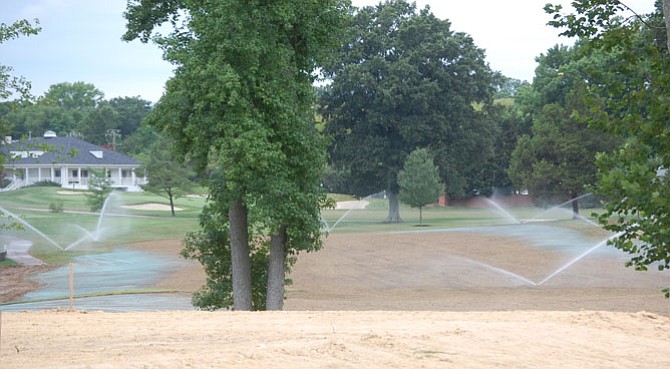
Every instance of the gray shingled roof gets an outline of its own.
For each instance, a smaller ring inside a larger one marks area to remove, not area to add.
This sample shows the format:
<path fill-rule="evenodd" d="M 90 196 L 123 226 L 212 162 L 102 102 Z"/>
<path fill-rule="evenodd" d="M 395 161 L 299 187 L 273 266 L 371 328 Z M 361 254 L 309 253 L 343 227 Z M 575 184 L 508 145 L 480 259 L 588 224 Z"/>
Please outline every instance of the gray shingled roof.
<path fill-rule="evenodd" d="M 17 166 L 35 164 L 44 164 L 61 163 L 71 165 L 94 166 L 99 166 L 108 165 L 113 166 L 120 165 L 139 166 L 139 164 L 134 158 L 84 141 L 73 137 L 40 137 L 29 140 L 12 143 L 11 145 L 2 145 L 0 148 L 6 154 L 12 151 L 33 151 L 37 150 L 44 151 L 44 154 L 39 157 L 15 158 L 8 158 L 7 163 L 11 166 Z M 92 152 L 102 152 L 102 157 L 97 157 Z M 71 155 L 76 152 L 74 156 Z"/>

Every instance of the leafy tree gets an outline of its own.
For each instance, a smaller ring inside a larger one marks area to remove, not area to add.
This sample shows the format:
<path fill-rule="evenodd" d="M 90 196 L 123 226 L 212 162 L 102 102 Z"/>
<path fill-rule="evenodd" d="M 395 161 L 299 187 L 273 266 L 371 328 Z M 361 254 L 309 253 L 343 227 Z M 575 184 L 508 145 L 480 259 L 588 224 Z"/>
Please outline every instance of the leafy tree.
<path fill-rule="evenodd" d="M 104 99 L 104 93 L 97 88 L 93 84 L 82 82 L 77 82 L 71 83 L 67 82 L 63 82 L 51 86 L 45 93 L 43 99 L 45 102 L 68 109 L 77 110 L 85 110 L 95 108 L 100 101 Z"/>
<path fill-rule="evenodd" d="M 21 77 L 12 76 L 13 67 L 0 64 L 0 98 L 2 101 L 18 94 L 17 98 L 24 99 L 29 99 L 32 97 L 30 93 L 31 84 L 25 78 Z M 33 24 L 27 20 L 19 20 L 10 24 L 0 23 L 0 44 L 24 36 L 36 35 L 42 29 L 38 26 L 39 22 L 36 18 Z"/>
<path fill-rule="evenodd" d="M 509 175 L 515 187 L 526 189 L 541 202 L 561 202 L 572 199 L 573 215 L 578 218 L 579 209 L 578 198 L 587 188 L 595 182 L 596 173 L 595 158 L 597 153 L 611 150 L 616 142 L 612 136 L 588 126 L 587 117 L 596 106 L 602 105 L 601 98 L 593 94 L 585 81 L 588 71 L 603 68 L 611 61 L 612 55 L 600 53 L 586 55 L 579 49 L 586 47 L 580 44 L 572 48 L 555 46 L 539 58 L 530 96 L 526 96 L 526 109 L 531 116 L 532 126 L 530 134 L 521 136 L 512 154 L 509 169 Z"/>
<path fill-rule="evenodd" d="M 87 203 L 90 207 L 90 210 L 95 212 L 103 209 L 104 204 L 107 198 L 112 191 L 111 182 L 105 170 L 97 170 L 89 169 L 88 192 L 86 196 Z"/>
<path fill-rule="evenodd" d="M 312 1 L 241 2 L 237 1 L 200 2 L 166 1 L 130 1 L 125 17 L 128 21 L 125 39 L 149 39 L 155 27 L 169 20 L 177 27 L 172 34 L 157 39 L 167 58 L 177 66 L 175 76 L 168 82 L 166 91 L 148 120 L 172 137 L 183 155 L 189 156 L 200 169 L 211 168 L 217 175 L 208 179 L 211 200 L 220 224 L 221 235 L 227 236 L 229 244 L 234 310 L 248 310 L 255 308 L 252 275 L 254 230 L 261 229 L 270 235 L 272 245 L 268 270 L 267 309 L 279 309 L 283 303 L 283 287 L 288 256 L 299 251 L 311 251 L 321 247 L 319 205 L 326 195 L 317 187 L 325 156 L 313 122 L 313 72 L 334 45 L 346 6 L 340 0 Z M 206 268 L 212 271 L 228 272 L 220 269 Z"/>
<path fill-rule="evenodd" d="M 330 147 L 331 165 L 334 172 L 348 174 L 349 192 L 357 196 L 365 196 L 385 189 L 389 197 L 388 222 L 400 222 L 397 175 L 407 155 L 416 148 L 427 147 L 434 153 L 443 178 L 447 178 L 447 193 L 453 196 L 465 196 L 472 187 L 471 179 L 480 174 L 485 163 L 493 154 L 491 146 L 494 132 L 486 125 L 480 113 L 475 110 L 473 103 L 488 101 L 493 93 L 493 76 L 484 59 L 484 52 L 475 46 L 470 36 L 451 31 L 449 21 L 437 19 L 428 8 L 417 11 L 416 6 L 401 0 L 385 1 L 374 7 L 363 7 L 356 12 L 346 41 L 339 50 L 337 60 L 324 68 L 324 74 L 333 81 L 321 99 L 321 111 L 326 121 L 326 133 L 333 139 Z"/>
<path fill-rule="evenodd" d="M 0 64 L 0 100 L 5 100 L 13 96 L 28 101 L 32 99 L 30 92 L 30 84 L 25 78 L 21 77 L 12 76 L 12 67 Z M 5 42 L 23 36 L 36 35 L 40 30 L 37 19 L 34 21 L 35 25 L 26 20 L 19 20 L 10 24 L 0 23 L 0 45 Z M 8 122 L 6 121 L 5 114 L 0 114 L 0 137 L 4 137 L 8 130 Z M 10 223 L 0 222 L 0 228 L 13 228 L 18 227 L 18 222 L 9 221 Z M 0 152 L 0 180 L 3 179 L 5 156 Z M 7 102 L 2 105 L 5 112 L 13 110 L 16 104 Z M 0 218 L 4 217 L 4 214 L 0 214 Z"/>
<path fill-rule="evenodd" d="M 102 99 L 102 93 L 92 85 L 79 82 L 74 84 L 62 83 L 51 86 L 48 92 L 34 103 L 24 103 L 16 104 L 13 110 L 6 112 L 5 117 L 10 126 L 9 134 L 15 137 L 22 137 L 32 135 L 40 135 L 47 130 L 51 130 L 62 136 L 73 134 L 80 134 L 88 141 L 96 144 L 113 146 L 107 139 L 109 129 L 118 130 L 116 145 L 121 144 L 120 137 L 130 137 L 138 128 L 142 119 L 146 116 L 151 109 L 150 102 L 137 98 L 115 98 L 108 101 Z"/>
<path fill-rule="evenodd" d="M 485 107 L 483 112 L 491 127 L 497 127 L 497 132 L 493 144 L 493 148 L 494 156 L 485 163 L 484 175 L 480 176 L 481 181 L 477 188 L 482 189 L 478 192 L 483 195 L 490 195 L 486 189 L 490 189 L 491 194 L 493 191 L 510 194 L 513 193 L 514 187 L 510 178 L 508 170 L 513 152 L 517 145 L 517 141 L 522 135 L 530 133 L 530 129 L 529 116 L 525 114 L 520 104 L 516 102 L 517 99 L 515 91 L 515 97 L 510 99 L 506 98 L 496 100 L 493 104 Z"/>
<path fill-rule="evenodd" d="M 157 132 L 156 128 L 148 124 L 145 119 L 140 125 L 138 129 L 128 136 L 125 137 L 119 151 L 131 156 L 136 156 L 146 152 L 156 141 L 160 140 L 162 136 Z"/>
<path fill-rule="evenodd" d="M 628 265 L 644 271 L 653 263 L 661 270 L 670 269 L 670 201 L 670 178 L 666 174 L 670 164 L 670 134 L 668 128 L 670 117 L 670 53 L 670 0 L 656 1 L 656 11 L 652 14 L 626 20 L 617 16 L 626 6 L 618 1 L 608 0 L 583 0 L 574 2 L 576 14 L 562 14 L 560 6 L 547 5 L 546 10 L 554 15 L 553 25 L 566 28 L 564 34 L 591 38 L 590 49 L 616 54 L 616 58 L 604 70 L 594 70 L 589 76 L 594 93 L 607 97 L 604 106 L 597 106 L 589 116 L 592 124 L 622 138 L 623 143 L 617 150 L 599 155 L 597 162 L 599 172 L 595 190 L 599 194 L 606 196 L 605 211 L 598 220 L 606 228 L 620 235 L 609 242 L 632 255 Z M 670 288 L 665 288 L 665 295 L 670 298 Z"/>
<path fill-rule="evenodd" d="M 76 131 L 81 134 L 86 141 L 98 145 L 105 145 L 113 148 L 113 143 L 111 139 L 108 139 L 107 132 L 117 128 L 119 116 L 116 110 L 107 102 L 104 101 L 99 103 L 96 107 L 88 110 L 86 112 L 76 127 Z"/>
<path fill-rule="evenodd" d="M 134 132 L 139 129 L 141 121 L 148 115 L 152 108 L 151 102 L 140 98 L 141 97 L 117 97 L 109 100 L 109 105 L 117 112 L 117 121 L 115 128 L 119 129 L 121 134 L 125 137 L 129 137 Z"/>
<path fill-rule="evenodd" d="M 63 136 L 74 131 L 75 121 L 71 112 L 62 107 L 44 103 L 39 101 L 36 103 L 20 104 L 5 116 L 11 126 L 9 132 L 12 137 L 24 137 L 41 135 L 47 130 L 52 130 L 60 136 Z"/>
<path fill-rule="evenodd" d="M 531 136 L 525 135 L 520 138 L 510 160 L 510 177 L 516 188 L 525 188 L 540 201 L 552 203 L 561 202 L 567 199 L 572 199 L 573 215 L 578 218 L 579 210 L 577 197 L 582 194 L 588 186 L 594 184 L 596 175 L 595 158 L 597 153 L 610 148 L 611 141 L 600 132 L 589 127 L 584 123 L 577 122 L 571 117 L 573 106 L 563 107 L 557 104 L 548 104 L 534 122 Z"/>
<path fill-rule="evenodd" d="M 208 310 L 227 309 L 234 306 L 232 280 L 232 263 L 230 246 L 229 221 L 225 219 L 228 211 L 221 213 L 214 202 L 210 202 L 203 210 L 200 216 L 200 229 L 187 234 L 184 240 L 184 248 L 180 254 L 185 258 L 199 261 L 204 266 L 207 277 L 205 285 L 193 295 L 192 301 L 194 305 L 202 309 Z M 269 258 L 267 243 L 261 238 L 253 236 L 250 245 L 250 265 L 252 297 L 252 310 L 262 310 L 266 309 L 267 287 L 267 266 Z"/>
<path fill-rule="evenodd" d="M 422 208 L 426 205 L 436 202 L 441 194 L 444 190 L 444 186 L 440 181 L 438 169 L 434 164 L 432 155 L 425 149 L 417 149 L 410 154 L 405 161 L 403 169 L 399 171 L 397 180 L 400 188 L 399 198 L 402 201 L 412 207 L 419 207 L 420 225 L 422 225 Z"/>
<path fill-rule="evenodd" d="M 193 185 L 189 178 L 190 172 L 183 162 L 176 159 L 171 153 L 169 140 L 161 139 L 152 144 L 148 151 L 140 157 L 140 161 L 148 174 L 148 183 L 142 186 L 143 190 L 162 196 L 169 200 L 171 209 L 171 215 L 175 217 L 174 201 L 186 194 L 190 191 Z"/>

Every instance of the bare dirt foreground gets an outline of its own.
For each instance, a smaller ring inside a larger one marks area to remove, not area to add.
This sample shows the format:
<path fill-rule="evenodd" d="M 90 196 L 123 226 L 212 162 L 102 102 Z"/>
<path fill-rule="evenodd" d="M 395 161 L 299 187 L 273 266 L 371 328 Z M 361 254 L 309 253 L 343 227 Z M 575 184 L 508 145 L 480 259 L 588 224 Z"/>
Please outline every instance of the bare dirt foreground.
<path fill-rule="evenodd" d="M 1 364 L 4 368 L 328 368 L 667 368 L 670 363 L 670 323 L 667 318 L 645 313 L 579 312 L 520 312 L 279 312 L 275 313 L 199 312 L 121 313 L 89 313 L 43 312 L 3 314 L 3 335 Z"/>
<path fill-rule="evenodd" d="M 601 255 L 588 256 L 543 286 L 534 286 L 523 279 L 537 282 L 572 256 L 528 247 L 513 239 L 491 235 L 451 233 L 424 233 L 399 235 L 367 234 L 331 234 L 322 252 L 300 256 L 291 276 L 295 284 L 287 291 L 286 309 L 293 311 L 256 313 L 180 311 L 176 312 L 120 313 L 47 311 L 10 313 L 4 311 L 0 318 L 0 368 L 494 368 L 670 368 L 670 303 L 658 292 L 669 277 L 631 271 L 622 267 L 622 261 Z M 158 283 L 159 287 L 189 292 L 198 288 L 205 279 L 200 266 L 191 263 Z M 143 250 L 176 255 L 181 247 L 177 239 L 130 245 Z"/>

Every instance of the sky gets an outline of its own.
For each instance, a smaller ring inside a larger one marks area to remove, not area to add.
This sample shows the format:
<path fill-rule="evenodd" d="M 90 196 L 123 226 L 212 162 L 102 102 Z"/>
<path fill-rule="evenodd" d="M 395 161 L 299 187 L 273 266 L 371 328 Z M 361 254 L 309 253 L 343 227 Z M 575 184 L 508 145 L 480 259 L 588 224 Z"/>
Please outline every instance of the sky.
<path fill-rule="evenodd" d="M 0 22 L 9 24 L 19 19 L 39 19 L 42 30 L 37 36 L 22 37 L 0 44 L 0 64 L 14 67 L 13 75 L 22 76 L 32 82 L 32 93 L 39 97 L 54 83 L 81 81 L 91 83 L 104 92 L 106 100 L 116 97 L 139 97 L 156 103 L 163 92 L 164 84 L 172 74 L 174 67 L 163 60 L 161 50 L 154 44 L 144 44 L 139 41 L 125 42 L 120 39 L 126 27 L 123 16 L 126 0 L 0 0 Z M 570 0 L 515 0 L 511 1 L 491 0 L 416 0 L 418 9 L 428 5 L 437 17 L 451 21 L 453 31 L 469 33 L 477 46 L 485 50 L 490 67 L 508 77 L 531 81 L 536 67 L 535 58 L 556 44 L 572 44 L 571 40 L 558 36 L 559 31 L 546 25 L 550 18 L 542 9 L 547 2 L 569 5 Z M 651 12 L 655 0 L 628 0 L 624 2 L 640 13 Z M 352 0 L 355 6 L 377 5 L 380 0 Z"/>

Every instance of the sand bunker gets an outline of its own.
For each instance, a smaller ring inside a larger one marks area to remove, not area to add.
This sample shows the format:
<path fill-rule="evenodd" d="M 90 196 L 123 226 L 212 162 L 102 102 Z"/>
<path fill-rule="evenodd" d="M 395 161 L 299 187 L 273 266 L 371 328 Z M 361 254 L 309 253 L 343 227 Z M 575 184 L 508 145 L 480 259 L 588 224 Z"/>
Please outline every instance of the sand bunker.
<path fill-rule="evenodd" d="M 130 205 L 126 205 L 122 206 L 123 208 L 137 210 L 141 210 L 164 211 L 170 211 L 171 209 L 169 205 L 157 203 L 145 203 L 147 204 Z M 182 211 L 183 209 L 178 207 L 174 207 L 175 212 L 176 211 Z"/>
<path fill-rule="evenodd" d="M 363 200 L 356 200 L 354 201 L 343 201 L 337 202 L 336 207 L 336 209 L 364 209 L 369 203 L 369 201 Z"/>

